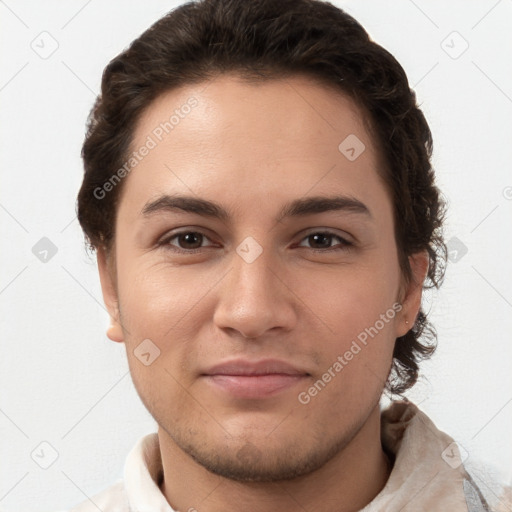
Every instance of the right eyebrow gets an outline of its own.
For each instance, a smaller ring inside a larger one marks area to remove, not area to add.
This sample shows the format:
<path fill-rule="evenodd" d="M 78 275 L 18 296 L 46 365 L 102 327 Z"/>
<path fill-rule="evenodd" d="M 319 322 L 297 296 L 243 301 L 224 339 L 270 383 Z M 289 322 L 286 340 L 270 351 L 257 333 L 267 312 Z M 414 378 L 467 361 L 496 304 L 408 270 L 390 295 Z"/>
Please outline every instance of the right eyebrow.
<path fill-rule="evenodd" d="M 177 196 L 163 195 L 146 204 L 140 213 L 144 216 L 148 217 L 155 213 L 162 212 L 171 212 L 179 210 L 213 218 L 217 218 L 224 221 L 228 220 L 230 216 L 227 211 L 215 202 L 191 196 Z"/>

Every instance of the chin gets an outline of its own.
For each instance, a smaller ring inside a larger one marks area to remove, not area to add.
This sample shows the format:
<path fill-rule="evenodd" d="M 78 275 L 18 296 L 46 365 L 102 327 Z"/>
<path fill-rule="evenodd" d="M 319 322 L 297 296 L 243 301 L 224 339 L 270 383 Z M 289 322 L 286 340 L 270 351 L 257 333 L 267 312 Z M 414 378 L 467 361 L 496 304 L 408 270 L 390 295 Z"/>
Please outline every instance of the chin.
<path fill-rule="evenodd" d="M 175 436 L 173 439 L 185 453 L 210 472 L 219 476 L 240 482 L 276 482 L 296 479 L 318 470 L 342 451 L 352 436 L 338 434 L 336 438 L 328 438 L 324 432 L 313 433 L 315 429 L 311 429 L 311 435 L 304 436 L 305 428 L 299 432 L 289 433 L 283 430 L 278 437 L 276 432 L 269 431 L 263 436 L 252 436 L 246 432 L 243 437 L 236 439 L 232 438 L 213 441 L 209 439 L 209 444 L 200 443 L 194 443 L 195 439 L 181 439 Z M 201 434 L 197 432 L 195 437 L 200 438 Z"/>

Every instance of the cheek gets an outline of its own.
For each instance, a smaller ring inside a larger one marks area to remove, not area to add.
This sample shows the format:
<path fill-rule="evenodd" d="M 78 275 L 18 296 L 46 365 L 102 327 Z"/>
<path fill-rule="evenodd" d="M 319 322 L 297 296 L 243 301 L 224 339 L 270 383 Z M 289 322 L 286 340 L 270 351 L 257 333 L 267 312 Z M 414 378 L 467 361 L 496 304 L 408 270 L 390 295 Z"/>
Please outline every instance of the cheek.
<path fill-rule="evenodd" d="M 376 403 L 381 395 L 390 371 L 395 340 L 395 328 L 394 324 L 397 312 L 392 306 L 381 308 L 374 304 L 371 311 L 367 302 L 361 309 L 354 308 L 353 302 L 351 306 L 350 313 L 341 313 L 335 326 L 336 334 L 331 338 L 332 342 L 323 344 L 321 358 L 320 373 L 313 378 L 310 387 L 304 390 L 303 400 L 311 400 L 310 406 L 319 415 L 328 414 L 327 421 L 331 424 L 345 424 L 348 417 L 358 416 L 361 407 L 371 403 Z M 339 421 L 333 421 L 336 417 Z"/>
<path fill-rule="evenodd" d="M 401 308 L 397 301 L 399 282 L 399 268 L 390 257 L 388 264 L 381 257 L 381 262 L 358 268 L 349 267 L 324 279 L 318 279 L 314 282 L 305 281 L 301 292 L 307 299 L 307 303 L 329 328 L 324 330 L 327 336 L 320 349 L 322 374 L 314 376 L 322 381 L 317 387 L 322 387 L 323 383 L 329 382 L 323 399 L 355 403 L 379 392 L 384 386 L 389 372 L 396 336 L 396 328 L 397 316 Z"/>
<path fill-rule="evenodd" d="M 193 342 L 197 337 L 198 326 L 202 322 L 197 316 L 200 309 L 194 307 L 203 294 L 197 286 L 186 285 L 176 272 L 162 272 L 155 268 L 139 271 L 126 276 L 126 283 L 131 283 L 124 291 L 120 290 L 126 351 L 133 383 L 142 401 L 157 421 L 165 424 L 170 402 L 173 410 L 189 410 L 194 404 L 186 390 L 194 383 L 193 374 L 186 369 L 193 368 L 193 361 L 198 360 L 197 349 Z"/>
<path fill-rule="evenodd" d="M 125 330 L 125 344 L 131 372 L 137 389 L 153 402 L 164 392 L 179 395 L 180 386 L 187 388 L 193 383 L 193 374 L 189 370 L 199 358 L 200 347 L 197 342 L 201 337 L 199 331 L 212 315 L 208 292 L 218 280 L 218 274 L 189 269 L 173 269 L 164 264 L 148 265 L 142 264 L 124 268 L 120 281 L 124 286 L 119 288 L 123 326 Z M 154 359 L 148 367 L 144 363 Z M 149 352 L 151 356 L 141 356 Z"/>
<path fill-rule="evenodd" d="M 143 262 L 139 265 L 135 264 L 127 268 L 123 278 L 125 286 L 119 293 L 128 321 L 139 333 L 144 330 L 161 340 L 166 334 L 172 336 L 172 331 L 179 328 L 181 334 L 187 324 L 186 320 L 189 315 L 215 281 L 215 277 L 206 272 L 187 270 L 176 268 L 172 268 L 164 263 L 145 266 Z"/>
<path fill-rule="evenodd" d="M 335 271 L 315 274 L 303 279 L 294 286 L 294 292 L 305 300 L 306 305 L 329 327 L 330 333 L 335 340 L 342 342 L 355 338 L 364 329 L 372 326 L 389 310 L 387 319 L 396 317 L 396 312 L 393 308 L 397 301 L 400 282 L 398 267 L 391 258 L 388 265 L 381 256 L 380 261 L 373 262 L 363 265 L 341 267 Z M 387 322 L 383 329 L 383 334 L 391 335 L 393 322 Z"/>
<path fill-rule="evenodd" d="M 337 308 L 331 312 L 330 322 L 331 328 L 334 332 L 331 337 L 331 343 L 323 343 L 323 368 L 330 369 L 335 363 L 340 363 L 330 371 L 341 374 L 346 385 L 352 383 L 350 387 L 364 384 L 369 379 L 377 378 L 384 385 L 390 365 L 396 337 L 396 321 L 397 311 L 400 307 L 398 303 L 387 300 L 373 300 L 367 296 L 354 296 L 350 299 L 340 299 Z"/>

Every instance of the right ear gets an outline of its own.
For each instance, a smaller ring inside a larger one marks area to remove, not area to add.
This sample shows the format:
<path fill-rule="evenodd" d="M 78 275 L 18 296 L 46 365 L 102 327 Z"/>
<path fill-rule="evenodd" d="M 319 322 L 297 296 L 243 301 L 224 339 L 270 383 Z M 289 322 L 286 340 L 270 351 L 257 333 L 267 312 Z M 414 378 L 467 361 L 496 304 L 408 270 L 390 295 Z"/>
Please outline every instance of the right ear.
<path fill-rule="evenodd" d="M 124 342 L 123 330 L 120 322 L 119 305 L 115 283 L 115 269 L 113 269 L 111 263 L 104 247 L 100 246 L 97 250 L 97 261 L 103 297 L 106 307 L 110 316 L 110 324 L 106 332 L 108 338 L 113 341 L 118 342 Z"/>

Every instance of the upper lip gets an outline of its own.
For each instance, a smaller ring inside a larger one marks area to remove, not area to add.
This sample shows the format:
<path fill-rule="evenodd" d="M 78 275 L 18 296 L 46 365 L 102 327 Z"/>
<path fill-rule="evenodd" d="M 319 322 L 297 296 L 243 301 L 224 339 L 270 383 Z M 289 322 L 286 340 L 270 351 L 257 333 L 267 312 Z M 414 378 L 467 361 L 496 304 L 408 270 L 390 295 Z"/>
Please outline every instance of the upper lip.
<path fill-rule="evenodd" d="M 268 359 L 253 361 L 242 359 L 234 359 L 218 364 L 209 368 L 204 374 L 209 375 L 224 375 L 247 376 L 256 376 L 274 374 L 303 375 L 308 375 L 308 372 L 295 367 L 284 361 L 273 359 Z"/>

